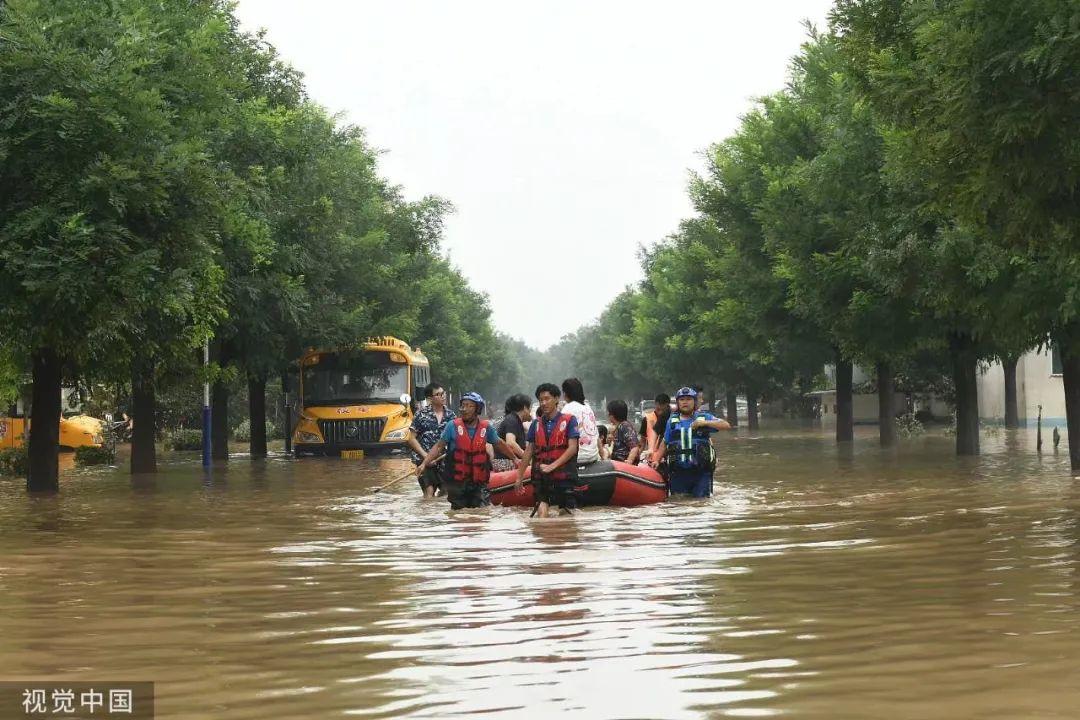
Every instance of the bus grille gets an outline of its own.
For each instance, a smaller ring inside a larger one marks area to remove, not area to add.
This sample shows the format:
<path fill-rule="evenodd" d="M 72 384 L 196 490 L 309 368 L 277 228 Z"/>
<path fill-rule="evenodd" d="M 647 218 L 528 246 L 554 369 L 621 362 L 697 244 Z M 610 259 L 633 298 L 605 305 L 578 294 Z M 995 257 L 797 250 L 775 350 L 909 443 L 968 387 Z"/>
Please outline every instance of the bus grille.
<path fill-rule="evenodd" d="M 319 428 L 327 444 L 335 445 L 341 447 L 359 446 L 363 444 L 376 443 L 380 441 L 386 420 L 380 417 L 373 419 L 331 420 L 318 420 Z"/>

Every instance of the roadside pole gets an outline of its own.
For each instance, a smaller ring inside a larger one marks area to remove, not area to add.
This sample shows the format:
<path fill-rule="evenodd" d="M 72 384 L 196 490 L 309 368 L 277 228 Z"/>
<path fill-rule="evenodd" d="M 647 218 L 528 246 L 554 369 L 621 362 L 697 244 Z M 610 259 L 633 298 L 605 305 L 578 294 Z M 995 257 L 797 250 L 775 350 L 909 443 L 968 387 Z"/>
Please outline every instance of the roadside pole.
<path fill-rule="evenodd" d="M 205 469 L 211 466 L 211 419 L 210 396 L 210 384 L 207 376 L 204 380 L 204 387 L 202 417 L 202 464 Z M 204 372 L 208 373 L 209 367 L 209 344 L 207 341 L 204 345 L 203 361 L 204 359 Z"/>
<path fill-rule="evenodd" d="M 291 408 L 288 379 L 287 372 L 283 372 L 281 379 L 283 402 L 283 409 L 285 430 L 284 435 L 285 451 L 288 455 L 292 453 L 292 433 L 293 429 L 292 425 Z"/>

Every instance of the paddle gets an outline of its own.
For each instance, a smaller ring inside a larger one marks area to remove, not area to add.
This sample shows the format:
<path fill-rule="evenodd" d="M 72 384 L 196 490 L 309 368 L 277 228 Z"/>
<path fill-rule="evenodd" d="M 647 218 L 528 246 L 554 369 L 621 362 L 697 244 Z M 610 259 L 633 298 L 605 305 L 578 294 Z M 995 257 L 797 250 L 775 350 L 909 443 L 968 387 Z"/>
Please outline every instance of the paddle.
<path fill-rule="evenodd" d="M 374 489 L 373 494 L 378 493 L 393 486 L 402 481 L 410 477 L 415 477 L 415 468 L 413 470 L 383 486 L 378 487 Z M 434 460 L 431 464 L 434 464 L 439 462 L 445 458 L 445 453 Z"/>

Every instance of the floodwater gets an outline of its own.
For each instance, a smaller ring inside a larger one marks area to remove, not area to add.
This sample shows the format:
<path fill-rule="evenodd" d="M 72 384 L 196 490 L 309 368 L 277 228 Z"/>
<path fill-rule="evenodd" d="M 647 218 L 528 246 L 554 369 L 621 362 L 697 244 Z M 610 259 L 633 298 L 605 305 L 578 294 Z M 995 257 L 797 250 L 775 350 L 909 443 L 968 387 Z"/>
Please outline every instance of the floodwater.
<path fill-rule="evenodd" d="M 1080 484 L 1068 473 L 1067 452 L 1035 454 L 1033 431 L 984 433 L 982 457 L 958 461 L 944 435 L 903 441 L 898 453 L 881 452 L 870 429 L 862 429 L 853 449 L 839 450 L 824 432 L 767 430 L 723 438 L 715 498 L 634 509 L 592 508 L 569 518 L 530 522 L 527 510 L 499 508 L 449 513 L 443 501 L 423 502 L 411 480 L 377 495 L 371 489 L 407 470 L 407 460 L 272 459 L 254 464 L 242 455 L 206 477 L 195 455 L 171 456 L 158 475 L 133 482 L 122 469 L 68 470 L 58 498 L 27 498 L 17 481 L 0 481 L 0 679 L 153 680 L 160 718 L 443 718 L 452 717 L 697 718 L 786 716 L 796 718 L 1080 718 Z"/>

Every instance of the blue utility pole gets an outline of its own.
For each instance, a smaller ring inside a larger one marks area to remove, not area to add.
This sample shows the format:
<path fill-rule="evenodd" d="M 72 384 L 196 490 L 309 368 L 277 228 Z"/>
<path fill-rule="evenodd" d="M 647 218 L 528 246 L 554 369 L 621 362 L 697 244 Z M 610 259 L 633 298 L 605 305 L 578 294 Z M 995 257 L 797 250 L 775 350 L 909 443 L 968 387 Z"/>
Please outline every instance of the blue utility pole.
<path fill-rule="evenodd" d="M 210 386 L 207 375 L 204 384 L 203 404 L 202 415 L 202 464 L 204 468 L 208 468 L 211 464 L 211 419 L 210 396 Z M 204 343 L 204 372 L 208 373 L 209 367 L 209 343 Z"/>

